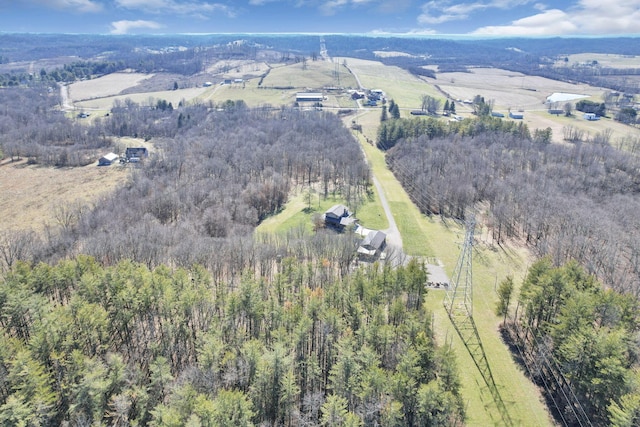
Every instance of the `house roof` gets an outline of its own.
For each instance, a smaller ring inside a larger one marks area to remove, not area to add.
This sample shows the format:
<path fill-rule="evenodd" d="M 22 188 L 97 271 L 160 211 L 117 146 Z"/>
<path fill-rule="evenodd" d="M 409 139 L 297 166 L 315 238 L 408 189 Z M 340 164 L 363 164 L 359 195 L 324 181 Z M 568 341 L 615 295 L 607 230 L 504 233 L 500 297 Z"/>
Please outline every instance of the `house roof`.
<path fill-rule="evenodd" d="M 325 212 L 325 215 L 334 216 L 332 217 L 339 218 L 344 216 L 348 216 L 348 210 L 346 206 L 340 204 L 336 204 L 330 208 Z"/>
<path fill-rule="evenodd" d="M 100 160 L 112 161 L 117 160 L 119 156 L 116 154 L 112 152 L 110 152 L 101 157 Z"/>
<path fill-rule="evenodd" d="M 362 247 L 374 249 L 379 249 L 386 238 L 386 234 L 384 232 L 376 230 L 371 230 L 364 239 L 361 244 Z"/>

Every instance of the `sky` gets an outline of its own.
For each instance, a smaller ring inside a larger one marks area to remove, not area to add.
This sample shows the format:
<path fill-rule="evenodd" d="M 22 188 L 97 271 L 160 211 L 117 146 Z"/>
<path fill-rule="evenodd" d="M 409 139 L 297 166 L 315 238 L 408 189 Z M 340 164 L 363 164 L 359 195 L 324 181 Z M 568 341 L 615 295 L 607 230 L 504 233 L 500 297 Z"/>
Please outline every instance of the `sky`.
<path fill-rule="evenodd" d="M 233 33 L 343 33 L 433 35 L 504 36 L 567 36 L 640 35 L 640 0 L 471 0 L 465 1 L 443 0 L 100 0 L 0 0 L 0 32 L 122 34 Z"/>

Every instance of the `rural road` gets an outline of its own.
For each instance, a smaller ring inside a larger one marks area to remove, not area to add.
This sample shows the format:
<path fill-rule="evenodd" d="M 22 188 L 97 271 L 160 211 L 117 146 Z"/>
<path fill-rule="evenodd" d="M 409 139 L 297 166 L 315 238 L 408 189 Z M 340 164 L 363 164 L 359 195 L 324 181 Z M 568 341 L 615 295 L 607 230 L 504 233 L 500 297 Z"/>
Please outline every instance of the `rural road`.
<path fill-rule="evenodd" d="M 73 110 L 74 106 L 70 103 L 69 89 L 68 85 L 60 84 L 60 94 L 62 101 L 62 106 L 63 110 Z"/>
<path fill-rule="evenodd" d="M 387 246 L 392 247 L 397 251 L 402 251 L 402 238 L 397 226 L 383 189 L 377 178 L 374 175 L 372 179 L 380 198 L 380 200 L 386 215 L 389 223 L 389 227 L 383 231 L 387 234 Z"/>

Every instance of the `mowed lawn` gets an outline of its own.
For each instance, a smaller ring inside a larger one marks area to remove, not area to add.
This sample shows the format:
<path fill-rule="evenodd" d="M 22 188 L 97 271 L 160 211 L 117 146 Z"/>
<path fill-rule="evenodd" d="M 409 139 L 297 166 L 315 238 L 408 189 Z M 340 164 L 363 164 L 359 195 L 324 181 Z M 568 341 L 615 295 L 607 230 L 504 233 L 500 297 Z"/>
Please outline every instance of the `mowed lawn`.
<path fill-rule="evenodd" d="M 303 229 L 309 233 L 313 231 L 313 215 L 321 215 L 332 206 L 336 204 L 343 204 L 353 210 L 354 206 L 349 206 L 345 200 L 337 195 L 330 195 L 325 199 L 314 190 L 309 198 L 309 191 L 305 189 L 292 194 L 282 210 L 277 214 L 266 219 L 256 228 L 256 233 L 272 233 L 281 234 L 293 229 Z M 377 193 L 373 187 L 373 194 L 360 205 L 355 208 L 355 213 L 361 225 L 371 229 L 384 229 L 388 227 L 388 223 Z"/>

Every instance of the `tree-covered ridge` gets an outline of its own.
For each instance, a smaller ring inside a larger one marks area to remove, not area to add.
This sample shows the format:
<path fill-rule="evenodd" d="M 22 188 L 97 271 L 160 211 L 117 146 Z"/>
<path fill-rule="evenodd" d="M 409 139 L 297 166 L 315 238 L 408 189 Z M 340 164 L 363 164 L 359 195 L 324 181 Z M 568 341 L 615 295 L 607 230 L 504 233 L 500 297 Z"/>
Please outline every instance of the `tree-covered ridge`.
<path fill-rule="evenodd" d="M 495 242 L 501 244 L 505 238 L 522 239 L 538 257 L 548 255 L 558 264 L 574 259 L 609 286 L 619 291 L 640 295 L 640 246 L 638 214 L 640 210 L 640 170 L 637 158 L 607 145 L 585 144 L 567 145 L 547 144 L 512 133 L 498 130 L 479 133 L 469 137 L 454 135 L 442 138 L 431 138 L 427 135 L 403 140 L 389 151 L 387 160 L 394 173 L 407 189 L 418 206 L 426 213 L 438 213 L 463 218 L 467 208 L 477 209 L 488 227 Z"/>
<path fill-rule="evenodd" d="M 638 374 L 640 349 L 637 338 L 640 327 L 640 313 L 637 298 L 606 289 L 574 262 L 556 268 L 548 258 L 543 258 L 531 267 L 521 288 L 515 321 L 519 324 L 520 344 L 526 347 L 525 360 L 532 368 L 530 372 L 539 384 L 545 384 L 555 402 L 566 402 L 561 393 L 568 391 L 558 386 L 555 379 L 562 376 L 567 379 L 582 408 L 594 425 L 635 426 L 640 422 L 640 386 Z M 556 408 L 566 420 L 574 420 L 574 408 L 557 403 Z"/>
<path fill-rule="evenodd" d="M 376 143 L 379 149 L 387 150 L 392 149 L 400 140 L 420 137 L 437 138 L 448 136 L 474 136 L 492 132 L 517 135 L 526 139 L 530 139 L 531 135 L 527 125 L 522 122 L 507 121 L 492 117 L 488 113 L 476 119 L 468 119 L 461 121 L 443 121 L 435 117 L 425 117 L 404 118 L 382 121 L 378 128 Z"/>
<path fill-rule="evenodd" d="M 206 426 L 275 425 L 370 425 L 393 426 L 451 425 L 463 421 L 463 406 L 451 350 L 434 346 L 429 315 L 422 306 L 426 273 L 417 261 L 396 269 L 372 265 L 338 280 L 332 259 L 326 259 L 322 268 L 312 268 L 291 258 L 282 259 L 272 278 L 245 273 L 234 282 L 220 282 L 202 268 L 172 269 L 162 265 L 154 269 L 125 260 L 111 267 L 102 267 L 93 258 L 82 256 L 55 265 L 19 263 L 0 280 L 0 425 L 59 425 L 64 422 L 86 425 L 202 425 Z"/>

